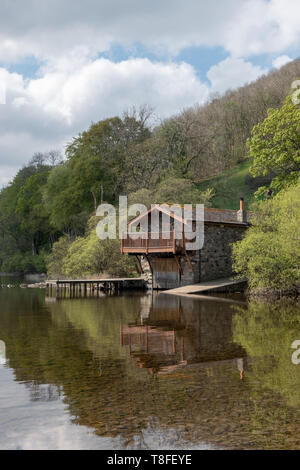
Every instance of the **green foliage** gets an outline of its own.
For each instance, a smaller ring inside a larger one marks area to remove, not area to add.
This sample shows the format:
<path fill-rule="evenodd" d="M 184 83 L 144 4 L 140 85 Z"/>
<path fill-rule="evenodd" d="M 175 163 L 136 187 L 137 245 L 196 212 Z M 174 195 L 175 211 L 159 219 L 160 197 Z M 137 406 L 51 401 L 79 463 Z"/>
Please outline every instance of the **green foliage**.
<path fill-rule="evenodd" d="M 137 203 L 144 204 L 147 208 L 154 204 L 172 203 L 177 204 L 203 204 L 207 207 L 211 206 L 211 201 L 214 195 L 214 190 L 210 188 L 200 191 L 196 185 L 190 179 L 170 177 L 165 179 L 157 185 L 157 188 L 152 190 L 148 189 L 141 189 L 133 193 L 129 194 L 128 201 L 129 204 L 133 204 Z"/>
<path fill-rule="evenodd" d="M 243 240 L 233 246 L 234 267 L 237 273 L 247 277 L 251 290 L 267 290 L 284 291 L 300 289 L 300 180 L 298 184 L 280 193 L 273 199 L 260 204 L 260 214 L 256 215 Z"/>
<path fill-rule="evenodd" d="M 49 207 L 51 223 L 60 231 L 67 232 L 72 236 L 83 235 L 87 221 L 91 214 L 103 200 L 114 204 L 122 192 L 126 192 L 127 187 L 133 184 L 137 187 L 144 184 L 145 179 L 149 181 L 148 161 L 146 157 L 152 152 L 148 149 L 145 156 L 142 150 L 143 142 L 151 136 L 150 131 L 141 115 L 136 117 L 127 114 L 123 118 L 115 117 L 92 124 L 90 128 L 77 136 L 66 149 L 67 160 L 64 165 L 56 166 L 51 172 L 43 192 L 44 203 Z M 134 161 L 136 156 L 138 165 L 134 166 Z M 139 169 L 138 160 L 141 168 Z"/>
<path fill-rule="evenodd" d="M 77 202 L 75 201 L 78 197 L 69 182 L 69 171 L 67 167 L 62 165 L 56 166 L 58 167 L 53 168 L 49 175 L 46 183 L 43 189 L 43 204 L 48 207 L 50 222 L 58 231 L 67 231 L 72 234 L 82 233 L 89 214 L 79 209 Z"/>
<path fill-rule="evenodd" d="M 189 204 L 198 204 L 202 203 L 209 207 L 210 202 L 214 194 L 213 190 L 209 188 L 204 191 L 200 191 L 194 183 L 188 179 L 171 177 L 171 178 L 166 179 L 160 183 L 155 193 L 154 198 L 156 203 L 166 203 Z"/>
<path fill-rule="evenodd" d="M 61 238 L 58 242 L 54 244 L 51 256 L 48 257 L 47 272 L 53 276 L 64 275 L 71 277 L 76 277 L 98 275 L 105 273 L 111 276 L 129 276 L 136 275 L 136 265 L 134 259 L 121 254 L 120 245 L 120 240 L 99 240 L 97 236 L 95 228 L 98 221 L 96 217 L 92 217 L 89 221 L 87 234 L 81 237 L 77 237 L 72 243 L 68 237 Z"/>
<path fill-rule="evenodd" d="M 1 269 L 3 272 L 14 273 L 25 273 L 23 274 L 32 273 L 46 273 L 46 266 L 45 259 L 46 257 L 44 251 L 40 254 L 34 256 L 28 253 L 24 255 L 20 253 L 16 254 L 13 254 L 2 262 Z"/>
<path fill-rule="evenodd" d="M 286 100 L 283 106 L 279 109 L 269 109 L 268 116 L 265 120 L 254 127 L 251 138 L 248 143 L 250 151 L 250 156 L 253 160 L 251 171 L 254 176 L 273 174 L 273 178 L 270 187 L 276 191 L 279 191 L 296 182 L 300 174 L 300 108 L 293 103 L 290 95 Z M 267 189 L 264 186 L 258 193 L 258 197 Z"/>
<path fill-rule="evenodd" d="M 239 309 L 233 318 L 233 340 L 244 347 L 249 357 L 256 358 L 251 363 L 251 369 L 246 371 L 246 376 L 251 375 L 252 383 L 261 383 L 264 388 L 268 388 L 280 396 L 283 396 L 289 406 L 294 406 L 299 407 L 300 403 L 300 378 L 296 370 L 298 366 L 292 363 L 292 355 L 294 351 L 291 346 L 294 341 L 299 338 L 300 328 L 300 312 L 298 307 L 294 303 L 284 302 L 271 303 L 250 301 L 247 310 Z"/>
<path fill-rule="evenodd" d="M 250 207 L 254 200 L 254 191 L 257 190 L 260 185 L 255 179 L 251 178 L 251 184 L 249 181 L 250 174 L 249 174 L 251 163 L 250 159 L 247 159 L 233 168 L 224 172 L 217 176 L 209 179 L 197 185 L 200 191 L 204 191 L 210 188 L 214 191 L 214 195 L 211 200 L 212 207 L 237 210 L 239 207 L 239 201 L 242 196 L 244 199 L 246 208 Z"/>
<path fill-rule="evenodd" d="M 282 69 L 242 88 L 211 99 L 206 105 L 190 108 L 163 122 L 152 130 L 147 123 L 152 110 L 144 108 L 97 122 L 74 138 L 67 148 L 65 161 L 57 151 L 35 154 L 28 165 L 22 169 L 8 186 L 0 191 L 0 269 L 24 271 L 30 269 L 41 270 L 46 256 L 60 237 L 67 235 L 74 241 L 78 236 L 78 253 L 82 242 L 87 257 L 82 269 L 88 273 L 95 244 L 86 240 L 90 232 L 87 228 L 87 222 L 101 202 L 117 203 L 119 194 L 129 194 L 129 202 L 139 202 L 149 206 L 152 202 L 187 203 L 202 203 L 216 207 L 236 209 L 241 195 L 247 204 L 251 203 L 258 179 L 249 181 L 246 142 L 254 125 L 257 125 L 250 140 L 250 153 L 253 158 L 253 174 L 274 177 L 271 186 L 278 190 L 294 182 L 299 172 L 299 108 L 292 105 L 290 99 L 279 109 L 291 83 L 300 72 L 300 61 L 295 61 Z M 61 269 L 60 261 L 53 259 L 52 273 Z M 117 245 L 108 247 L 118 260 Z M 74 246 L 74 270 L 76 270 L 76 251 Z M 267 118 L 267 111 L 270 107 L 274 107 Z M 116 262 L 117 270 L 124 271 Z"/>
<path fill-rule="evenodd" d="M 129 205 L 138 204 L 143 204 L 148 208 L 150 208 L 153 203 L 153 191 L 149 189 L 144 188 L 129 194 L 128 197 L 128 203 Z"/>
<path fill-rule="evenodd" d="M 50 232 L 51 230 L 49 223 L 48 213 L 42 199 L 42 187 L 46 184 L 49 173 L 47 166 L 39 172 L 29 177 L 18 193 L 16 208 L 16 213 L 21 215 L 21 229 L 29 232 L 34 237 L 39 232 Z"/>
<path fill-rule="evenodd" d="M 70 236 L 66 235 L 61 237 L 58 241 L 54 243 L 51 253 L 48 256 L 46 260 L 47 268 L 47 272 L 49 276 L 55 278 L 61 275 L 64 271 L 63 266 L 65 256 L 66 257 L 69 248 L 71 244 Z"/>
<path fill-rule="evenodd" d="M 45 253 L 50 250 L 51 240 L 55 235 L 55 230 L 49 222 L 48 211 L 42 200 L 42 190 L 47 181 L 50 169 L 49 165 L 43 165 L 39 163 L 35 165 L 30 165 L 20 170 L 10 185 L 3 189 L 0 194 L 0 232 L 1 236 L 0 251 L 0 270 L 7 272 L 45 272 Z"/>
<path fill-rule="evenodd" d="M 125 158 L 125 163 L 126 171 L 123 178 L 124 188 L 127 193 L 133 192 L 146 189 L 154 191 L 153 190 L 157 185 L 166 175 L 170 166 L 170 159 L 167 154 L 164 140 L 159 137 L 158 132 L 146 140 L 140 143 L 134 143 L 127 147 Z"/>

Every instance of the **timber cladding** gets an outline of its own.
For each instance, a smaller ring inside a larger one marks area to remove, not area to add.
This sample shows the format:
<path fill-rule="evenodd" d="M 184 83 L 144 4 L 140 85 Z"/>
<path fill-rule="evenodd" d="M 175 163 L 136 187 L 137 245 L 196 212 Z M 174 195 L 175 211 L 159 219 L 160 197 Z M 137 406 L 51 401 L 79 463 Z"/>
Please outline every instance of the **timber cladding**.
<path fill-rule="evenodd" d="M 157 272 L 167 272 L 171 273 L 174 272 L 178 273 L 178 266 L 175 259 L 173 258 L 160 258 L 156 257 L 158 258 L 152 258 L 151 262 L 153 269 Z"/>
<path fill-rule="evenodd" d="M 149 257 L 152 268 L 153 276 L 153 289 L 167 289 L 175 287 L 181 285 L 180 274 L 176 260 L 172 257 L 156 257 L 152 256 L 154 257 Z"/>

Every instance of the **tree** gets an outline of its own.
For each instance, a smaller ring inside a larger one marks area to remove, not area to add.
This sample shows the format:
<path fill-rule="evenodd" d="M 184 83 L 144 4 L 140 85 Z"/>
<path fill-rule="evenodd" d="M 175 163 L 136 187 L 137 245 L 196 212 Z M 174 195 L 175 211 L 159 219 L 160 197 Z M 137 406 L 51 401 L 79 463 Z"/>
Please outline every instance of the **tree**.
<path fill-rule="evenodd" d="M 96 233 L 96 226 L 99 218 L 91 217 L 88 222 L 87 232 L 83 237 L 78 237 L 71 243 L 69 237 L 64 237 L 54 244 L 53 251 L 47 262 L 47 269 L 50 275 L 59 275 L 64 274 L 72 277 L 97 275 L 105 273 L 111 276 L 131 276 L 136 274 L 136 264 L 133 258 L 121 254 L 120 245 L 120 240 L 99 240 Z"/>
<path fill-rule="evenodd" d="M 187 179 L 183 178 L 177 178 L 171 177 L 166 179 L 159 184 L 156 191 L 153 196 L 153 203 L 161 203 L 194 204 L 204 204 L 208 206 L 213 196 L 213 190 L 209 189 L 205 191 L 200 191 L 195 184 L 191 181 Z"/>
<path fill-rule="evenodd" d="M 251 363 L 251 368 L 247 370 L 247 377 L 255 384 L 261 383 L 263 390 L 272 390 L 273 395 L 282 396 L 290 406 L 299 409 L 300 401 L 300 377 L 295 372 L 295 366 L 291 359 L 293 352 L 291 346 L 295 340 L 295 332 L 300 330 L 300 310 L 295 302 L 264 302 L 250 301 L 246 310 L 236 306 L 232 327 L 234 342 L 241 345 L 247 352 L 248 357 L 256 358 Z M 262 428 L 266 425 L 263 414 L 259 412 Z"/>
<path fill-rule="evenodd" d="M 66 235 L 61 237 L 58 241 L 54 243 L 51 253 L 47 257 L 46 261 L 47 267 L 47 274 L 55 278 L 63 274 L 63 264 L 69 248 L 71 244 L 70 236 Z"/>
<path fill-rule="evenodd" d="M 49 221 L 48 207 L 43 204 L 42 191 L 48 177 L 50 167 L 41 163 L 29 165 L 20 170 L 9 186 L 3 189 L 0 194 L 0 259 L 1 269 L 7 272 L 45 272 L 45 265 L 44 261 L 45 255 L 49 250 L 56 235 L 56 233 Z"/>
<path fill-rule="evenodd" d="M 283 106 L 279 109 L 269 109 L 267 118 L 253 128 L 251 137 L 248 142 L 250 153 L 250 157 L 254 159 L 251 170 L 252 176 L 264 176 L 271 175 L 272 177 L 270 188 L 276 191 L 280 191 L 292 184 L 295 184 L 299 177 L 300 173 L 300 107 L 292 103 L 292 97 L 288 96 Z M 259 190 L 258 195 L 260 195 L 268 189 L 264 187 Z"/>
<path fill-rule="evenodd" d="M 43 167 L 41 166 L 49 164 L 47 165 L 55 166 L 61 163 L 63 159 L 61 152 L 58 150 L 52 150 L 48 152 L 36 152 L 33 156 L 29 163 L 30 166 Z"/>
<path fill-rule="evenodd" d="M 141 189 L 153 189 L 165 175 L 170 163 L 164 144 L 160 138 L 156 135 L 143 141 L 143 142 L 130 144 L 125 153 L 125 163 L 126 171 L 124 174 L 125 192 L 137 191 Z"/>
<path fill-rule="evenodd" d="M 159 130 L 158 135 L 165 147 L 165 151 L 169 158 L 169 161 L 173 168 L 173 174 L 177 177 L 186 177 L 198 179 L 195 174 L 195 169 L 200 166 L 207 165 L 207 153 L 214 137 L 213 126 L 208 125 L 207 120 L 208 115 L 203 113 L 203 107 L 201 107 L 187 110 L 177 116 L 165 121 Z"/>
<path fill-rule="evenodd" d="M 49 208 L 51 222 L 57 229 L 73 236 L 84 234 L 84 227 L 91 214 L 103 200 L 110 203 L 116 202 L 132 176 L 132 168 L 129 164 L 129 156 L 128 149 L 141 144 L 152 135 L 146 124 L 147 116 L 142 111 L 136 115 L 125 113 L 123 119 L 116 117 L 108 119 L 92 124 L 88 130 L 78 135 L 66 149 L 67 161 L 55 167 L 51 172 L 44 189 L 44 201 Z"/>
<path fill-rule="evenodd" d="M 234 267 L 237 273 L 245 276 L 248 280 L 249 286 L 252 291 L 300 291 L 300 179 L 297 185 L 279 193 L 275 198 L 260 204 L 260 213 L 255 217 L 243 240 L 234 244 L 233 251 Z"/>
<path fill-rule="evenodd" d="M 34 256 L 38 254 L 38 247 L 45 235 L 49 234 L 53 231 L 50 226 L 49 221 L 49 215 L 42 200 L 42 188 L 45 184 L 50 170 L 46 167 L 39 167 L 40 171 L 28 178 L 18 194 L 16 209 L 16 213 L 21 215 L 21 219 L 20 228 L 24 233 L 28 233 L 31 240 L 32 254 Z"/>

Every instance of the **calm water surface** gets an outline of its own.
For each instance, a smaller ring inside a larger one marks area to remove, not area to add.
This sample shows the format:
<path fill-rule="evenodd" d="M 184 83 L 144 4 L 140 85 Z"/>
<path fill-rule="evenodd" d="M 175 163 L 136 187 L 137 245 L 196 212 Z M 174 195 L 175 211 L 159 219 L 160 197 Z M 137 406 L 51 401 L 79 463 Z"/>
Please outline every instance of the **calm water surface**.
<path fill-rule="evenodd" d="M 258 449 L 300 449 L 300 366 L 292 363 L 292 342 L 300 338 L 300 306 L 235 302 L 190 299 L 160 294 L 130 293 L 120 295 L 81 299 L 58 299 L 46 297 L 43 290 L 13 288 L 0 290 L 0 340 L 5 343 L 6 351 L 0 345 L 0 449 L 201 449 Z"/>

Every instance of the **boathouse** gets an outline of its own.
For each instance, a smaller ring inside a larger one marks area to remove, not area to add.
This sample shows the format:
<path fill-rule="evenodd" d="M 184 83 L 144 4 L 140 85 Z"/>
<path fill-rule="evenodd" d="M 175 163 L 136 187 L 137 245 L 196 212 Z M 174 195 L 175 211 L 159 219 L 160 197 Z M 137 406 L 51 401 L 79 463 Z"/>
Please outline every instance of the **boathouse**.
<path fill-rule="evenodd" d="M 206 281 L 228 278 L 233 274 L 231 257 L 232 243 L 241 239 L 249 225 L 252 213 L 244 210 L 244 200 L 240 199 L 240 210 L 229 210 L 210 208 L 205 208 L 203 215 L 203 226 L 204 242 L 201 249 L 191 249 L 191 239 L 185 231 L 187 226 L 195 227 L 196 221 L 178 217 L 177 213 L 173 212 L 170 205 L 169 217 L 171 221 L 169 233 L 163 232 L 162 217 L 167 212 L 166 205 L 153 205 L 149 210 L 135 218 L 128 223 L 128 231 L 123 236 L 121 247 L 121 251 L 137 257 L 141 271 L 146 279 L 149 288 L 158 289 L 170 289 Z M 176 239 L 174 227 L 179 218 L 182 225 L 182 239 Z M 151 233 L 151 226 L 150 219 L 154 216 L 159 219 L 158 233 Z M 148 234 L 142 231 L 136 233 L 141 226 L 147 218 Z"/>

